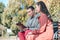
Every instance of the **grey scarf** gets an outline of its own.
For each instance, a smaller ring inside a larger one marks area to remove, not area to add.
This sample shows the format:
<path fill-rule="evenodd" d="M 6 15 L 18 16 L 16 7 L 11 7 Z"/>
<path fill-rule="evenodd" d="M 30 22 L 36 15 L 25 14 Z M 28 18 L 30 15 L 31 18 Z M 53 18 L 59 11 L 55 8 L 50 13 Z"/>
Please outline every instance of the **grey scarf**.
<path fill-rule="evenodd" d="M 31 17 L 27 20 L 26 27 L 27 27 L 31 30 L 39 29 L 40 27 L 40 25 L 38 21 L 38 17 L 41 15 L 39 13 L 37 14 L 32 18 Z"/>

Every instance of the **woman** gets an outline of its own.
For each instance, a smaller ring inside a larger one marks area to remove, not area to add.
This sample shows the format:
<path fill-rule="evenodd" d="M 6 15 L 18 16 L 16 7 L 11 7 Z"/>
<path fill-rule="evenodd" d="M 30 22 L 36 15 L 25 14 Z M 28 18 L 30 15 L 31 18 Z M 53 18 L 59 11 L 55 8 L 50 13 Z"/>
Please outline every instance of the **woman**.
<path fill-rule="evenodd" d="M 26 40 L 53 40 L 53 27 L 51 17 L 50 15 L 44 2 L 40 1 L 41 2 L 37 2 L 36 5 L 36 13 L 37 11 L 40 15 L 40 17 L 38 19 L 40 24 L 40 28 L 41 29 L 37 30 L 30 32 L 31 34 L 28 33 L 26 37 Z"/>

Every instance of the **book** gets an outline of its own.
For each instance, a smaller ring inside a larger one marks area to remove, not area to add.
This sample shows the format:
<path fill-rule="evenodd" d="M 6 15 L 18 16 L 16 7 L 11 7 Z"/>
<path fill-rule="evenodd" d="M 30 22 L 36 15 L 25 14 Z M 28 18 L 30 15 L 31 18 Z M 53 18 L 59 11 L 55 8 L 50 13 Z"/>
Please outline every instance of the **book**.
<path fill-rule="evenodd" d="M 27 28 L 20 22 L 16 23 L 16 25 L 20 27 L 22 29 Z"/>

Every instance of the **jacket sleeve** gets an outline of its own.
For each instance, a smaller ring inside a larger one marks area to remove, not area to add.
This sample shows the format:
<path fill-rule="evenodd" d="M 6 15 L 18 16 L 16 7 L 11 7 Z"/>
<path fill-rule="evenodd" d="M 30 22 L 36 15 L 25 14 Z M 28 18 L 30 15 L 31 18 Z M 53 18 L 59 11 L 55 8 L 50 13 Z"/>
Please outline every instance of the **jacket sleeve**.
<path fill-rule="evenodd" d="M 42 33 L 45 32 L 47 26 L 48 18 L 45 14 L 43 15 L 39 18 L 40 28 L 41 29 L 37 30 L 38 33 Z"/>

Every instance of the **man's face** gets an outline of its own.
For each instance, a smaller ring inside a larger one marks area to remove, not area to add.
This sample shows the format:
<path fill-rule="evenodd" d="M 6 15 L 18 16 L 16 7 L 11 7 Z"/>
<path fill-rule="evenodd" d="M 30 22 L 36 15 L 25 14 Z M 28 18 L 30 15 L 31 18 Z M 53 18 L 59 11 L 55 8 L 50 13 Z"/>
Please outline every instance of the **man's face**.
<path fill-rule="evenodd" d="M 34 10 L 30 9 L 27 9 L 27 12 L 28 16 L 33 16 L 34 14 Z"/>

